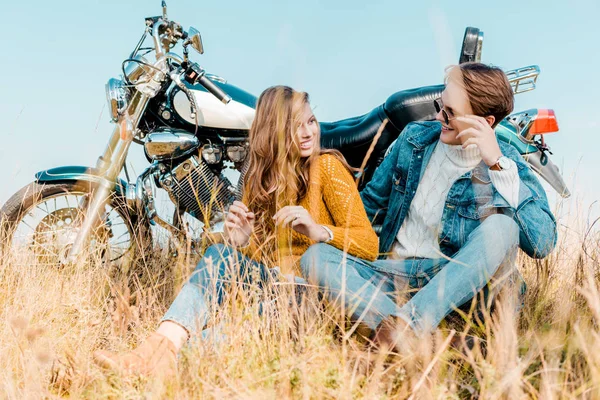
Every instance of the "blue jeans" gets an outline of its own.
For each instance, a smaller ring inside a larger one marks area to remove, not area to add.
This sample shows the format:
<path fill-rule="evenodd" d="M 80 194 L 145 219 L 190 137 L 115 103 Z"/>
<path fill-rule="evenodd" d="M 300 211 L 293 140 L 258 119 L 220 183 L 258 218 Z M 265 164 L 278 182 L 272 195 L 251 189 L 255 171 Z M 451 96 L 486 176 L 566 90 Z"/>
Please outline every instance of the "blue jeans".
<path fill-rule="evenodd" d="M 387 317 L 398 317 L 407 322 L 418 336 L 433 331 L 448 314 L 474 297 L 493 277 L 501 282 L 508 278 L 513 279 L 516 271 L 515 262 L 519 241 L 519 228 L 513 219 L 501 214 L 493 214 L 472 231 L 463 247 L 450 259 L 430 259 L 378 260 L 370 262 L 350 256 L 334 247 L 322 243 L 311 246 L 300 260 L 304 277 L 311 283 L 323 288 L 330 301 L 344 306 L 347 315 L 356 321 L 360 321 L 374 330 Z M 403 306 L 397 304 L 398 294 L 408 289 L 414 293 Z"/>
<path fill-rule="evenodd" d="M 272 272 L 263 265 L 245 256 L 233 248 L 220 244 L 214 244 L 207 249 L 202 259 L 198 264 L 189 280 L 182 288 L 180 292 L 161 321 L 172 321 L 184 327 L 192 337 L 203 329 L 208 324 L 211 307 L 220 305 L 223 301 L 227 284 L 231 282 L 240 282 L 262 285 L 272 279 Z"/>

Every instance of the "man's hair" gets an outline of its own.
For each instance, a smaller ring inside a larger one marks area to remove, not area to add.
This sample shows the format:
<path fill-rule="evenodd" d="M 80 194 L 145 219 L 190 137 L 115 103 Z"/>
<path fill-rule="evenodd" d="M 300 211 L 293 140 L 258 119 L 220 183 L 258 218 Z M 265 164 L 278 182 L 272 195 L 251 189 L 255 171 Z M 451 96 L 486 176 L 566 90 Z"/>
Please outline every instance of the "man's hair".
<path fill-rule="evenodd" d="M 512 88 L 505 73 L 500 68 L 480 63 L 472 62 L 468 62 L 446 68 L 446 82 L 451 72 L 459 72 L 462 76 L 462 84 L 467 94 L 474 114 L 480 116 L 487 116 L 491 115 L 495 117 L 494 127 L 514 110 L 514 96 Z"/>

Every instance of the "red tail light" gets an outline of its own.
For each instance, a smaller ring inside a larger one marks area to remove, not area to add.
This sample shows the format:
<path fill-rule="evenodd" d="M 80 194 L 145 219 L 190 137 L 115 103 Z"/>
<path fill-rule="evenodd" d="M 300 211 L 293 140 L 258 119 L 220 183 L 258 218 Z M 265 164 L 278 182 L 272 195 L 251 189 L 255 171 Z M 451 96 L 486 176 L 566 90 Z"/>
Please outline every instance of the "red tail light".
<path fill-rule="evenodd" d="M 537 116 L 529 130 L 529 135 L 546 134 L 546 133 L 557 132 L 559 129 L 557 121 L 554 110 L 550 109 L 539 109 Z"/>

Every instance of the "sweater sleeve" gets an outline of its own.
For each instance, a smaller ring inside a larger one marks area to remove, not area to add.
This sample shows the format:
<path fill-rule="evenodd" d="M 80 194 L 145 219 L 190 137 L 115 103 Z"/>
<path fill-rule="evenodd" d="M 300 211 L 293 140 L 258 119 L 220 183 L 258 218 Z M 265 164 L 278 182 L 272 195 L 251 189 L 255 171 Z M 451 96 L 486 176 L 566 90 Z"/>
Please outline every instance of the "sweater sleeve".
<path fill-rule="evenodd" d="M 519 205 L 519 198 L 520 180 L 518 172 L 518 168 L 516 164 L 513 160 L 509 159 L 509 162 L 513 165 L 507 170 L 502 170 L 498 171 L 494 170 L 489 170 L 489 175 L 493 185 L 503 198 L 509 203 L 512 208 L 517 209 Z"/>
<path fill-rule="evenodd" d="M 333 239 L 328 243 L 335 247 L 348 252 L 348 254 L 371 261 L 376 259 L 378 252 L 378 238 L 368 219 L 353 177 L 338 159 L 330 155 L 323 155 L 321 165 L 323 199 L 334 222 L 334 225 L 325 225 L 333 234 Z"/>

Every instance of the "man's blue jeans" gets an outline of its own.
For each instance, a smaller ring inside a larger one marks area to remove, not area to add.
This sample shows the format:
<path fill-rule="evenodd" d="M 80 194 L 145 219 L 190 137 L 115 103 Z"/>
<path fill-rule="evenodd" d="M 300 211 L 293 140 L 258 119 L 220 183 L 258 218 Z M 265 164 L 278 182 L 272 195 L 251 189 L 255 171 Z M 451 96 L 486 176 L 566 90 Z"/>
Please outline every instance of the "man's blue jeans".
<path fill-rule="evenodd" d="M 232 282 L 242 282 L 246 284 L 256 284 L 261 285 L 269 281 L 273 275 L 271 271 L 263 265 L 245 256 L 233 248 L 220 244 L 214 244 L 207 249 L 202 259 L 198 264 L 188 282 L 184 285 L 162 320 L 175 322 L 185 328 L 192 337 L 203 329 L 209 321 L 211 307 L 222 304 L 227 286 Z"/>
<path fill-rule="evenodd" d="M 319 286 L 327 293 L 329 300 L 344 306 L 347 315 L 356 321 L 360 321 L 375 330 L 384 318 L 398 317 L 406 321 L 418 336 L 433 331 L 448 314 L 471 299 L 492 279 L 505 280 L 516 272 L 515 261 L 519 240 L 519 228 L 512 218 L 501 214 L 494 214 L 485 219 L 469 236 L 463 247 L 451 259 L 425 259 L 381 260 L 370 262 L 350 256 L 334 247 L 322 243 L 311 246 L 303 256 L 301 262 L 304 277 L 311 283 Z M 417 291 L 403 306 L 397 304 L 397 295 L 408 288 Z"/>

